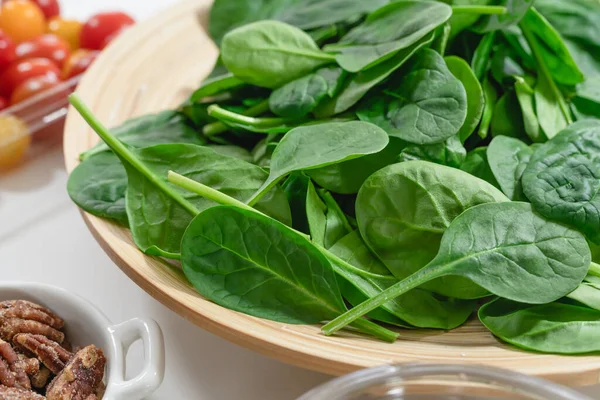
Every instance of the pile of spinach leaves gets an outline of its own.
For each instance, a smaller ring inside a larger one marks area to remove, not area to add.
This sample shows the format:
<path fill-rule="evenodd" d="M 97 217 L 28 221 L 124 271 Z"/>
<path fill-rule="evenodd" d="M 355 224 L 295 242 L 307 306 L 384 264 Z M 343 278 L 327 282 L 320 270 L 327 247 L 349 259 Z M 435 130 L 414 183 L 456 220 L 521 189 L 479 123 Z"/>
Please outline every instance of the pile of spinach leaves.
<path fill-rule="evenodd" d="M 75 203 L 87 212 L 129 227 L 136 245 L 148 255 L 180 260 L 184 274 L 201 295 L 232 310 L 281 322 L 300 324 L 324 323 L 323 332 L 329 335 L 344 327 L 388 341 L 398 338 L 390 327 L 452 329 L 461 325 L 477 311 L 481 322 L 500 339 L 525 349 L 553 353 L 586 353 L 600 350 L 595 339 L 600 336 L 600 234 L 600 3 L 594 0 L 368 0 L 215 0 L 208 30 L 222 51 L 212 73 L 179 109 L 140 117 L 107 131 L 75 94 L 70 101 L 104 141 L 81 155 L 82 162 L 69 177 L 68 192 Z"/>

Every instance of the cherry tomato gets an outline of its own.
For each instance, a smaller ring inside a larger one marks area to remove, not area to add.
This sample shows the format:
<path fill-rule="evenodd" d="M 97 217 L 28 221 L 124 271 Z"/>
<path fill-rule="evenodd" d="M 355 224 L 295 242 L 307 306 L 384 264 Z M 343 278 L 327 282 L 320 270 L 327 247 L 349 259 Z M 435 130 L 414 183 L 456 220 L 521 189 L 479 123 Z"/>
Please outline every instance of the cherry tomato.
<path fill-rule="evenodd" d="M 22 160 L 31 143 L 31 138 L 28 133 L 28 129 L 25 123 L 16 117 L 10 116 L 0 117 L 0 170 L 5 170 L 15 166 Z"/>
<path fill-rule="evenodd" d="M 80 41 L 81 48 L 96 50 L 100 50 L 106 41 L 107 37 L 127 26 L 133 25 L 135 22 L 131 17 L 124 13 L 120 12 L 110 12 L 106 13 L 100 13 L 93 16 L 85 23 L 81 32 Z"/>
<path fill-rule="evenodd" d="M 63 80 L 67 80 L 72 77 L 76 76 L 82 73 L 87 70 L 100 53 L 100 51 L 81 49 L 79 49 L 72 54 L 65 64 L 63 68 L 61 76 Z"/>
<path fill-rule="evenodd" d="M 46 23 L 44 15 L 42 11 L 35 3 L 25 0 L 13 0 L 3 3 L 0 9 L 0 29 L 4 31 L 8 36 L 18 43 L 32 39 L 44 33 L 46 29 Z"/>
<path fill-rule="evenodd" d="M 49 34 L 45 34 L 31 41 L 23 42 L 17 46 L 16 51 L 17 59 L 21 60 L 31 58 L 45 58 L 51 60 L 60 68 L 61 68 L 70 55 L 70 47 L 67 42 L 55 35 Z"/>
<path fill-rule="evenodd" d="M 16 47 L 15 43 L 2 31 L 0 29 L 0 71 L 5 68 L 5 67 L 16 59 L 16 55 L 15 51 Z"/>
<path fill-rule="evenodd" d="M 10 104 L 13 105 L 21 102 L 47 89 L 49 89 L 58 85 L 61 83 L 59 80 L 52 77 L 44 76 L 37 77 L 31 78 L 23 82 L 18 86 L 16 87 L 11 96 L 10 100 Z"/>
<path fill-rule="evenodd" d="M 36 3 L 42 11 L 46 18 L 47 19 L 60 15 L 60 8 L 59 4 L 57 0 L 31 0 Z"/>
<path fill-rule="evenodd" d="M 47 32 L 55 35 L 61 38 L 67 42 L 70 46 L 72 51 L 78 50 L 80 46 L 80 42 L 79 40 L 83 24 L 76 20 L 69 20 L 56 17 L 49 20 L 47 28 Z"/>
<path fill-rule="evenodd" d="M 52 61 L 41 58 L 33 58 L 27 60 L 17 61 L 8 66 L 2 73 L 0 76 L 0 96 L 10 97 L 15 88 L 25 81 L 34 77 L 46 76 L 50 79 L 54 79 L 59 80 L 61 71 L 59 69 Z"/>
<path fill-rule="evenodd" d="M 3 97 L 0 97 L 0 112 L 8 107 L 8 100 Z"/>

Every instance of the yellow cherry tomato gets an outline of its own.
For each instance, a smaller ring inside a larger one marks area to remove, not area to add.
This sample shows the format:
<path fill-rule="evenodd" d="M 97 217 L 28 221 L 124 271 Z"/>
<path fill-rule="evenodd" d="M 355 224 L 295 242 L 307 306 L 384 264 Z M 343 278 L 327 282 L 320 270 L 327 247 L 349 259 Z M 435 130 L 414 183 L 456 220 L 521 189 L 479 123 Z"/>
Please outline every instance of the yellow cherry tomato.
<path fill-rule="evenodd" d="M 16 117 L 10 116 L 2 116 L 0 119 L 0 171 L 9 169 L 20 163 L 24 157 L 31 143 L 31 138 L 28 133 L 28 129 L 25 123 Z"/>
<path fill-rule="evenodd" d="M 47 28 L 47 32 L 55 35 L 61 38 L 67 42 L 70 46 L 72 51 L 79 49 L 80 45 L 80 35 L 83 25 L 82 23 L 76 20 L 71 20 L 65 19 L 58 17 L 56 17 L 49 20 Z"/>
<path fill-rule="evenodd" d="M 3 3 L 0 9 L 0 29 L 17 43 L 31 40 L 43 34 L 46 29 L 46 24 L 45 17 L 41 9 L 33 2 L 26 0 L 12 0 Z"/>

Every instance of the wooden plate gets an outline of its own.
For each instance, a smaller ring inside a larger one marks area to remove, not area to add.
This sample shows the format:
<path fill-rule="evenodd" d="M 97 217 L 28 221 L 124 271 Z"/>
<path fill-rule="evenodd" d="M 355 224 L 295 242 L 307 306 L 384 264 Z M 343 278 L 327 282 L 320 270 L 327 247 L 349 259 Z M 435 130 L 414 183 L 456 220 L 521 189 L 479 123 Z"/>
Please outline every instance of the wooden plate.
<path fill-rule="evenodd" d="M 411 362 L 485 364 L 545 377 L 571 385 L 599 383 L 600 356 L 553 356 L 521 351 L 500 343 L 476 321 L 451 332 L 429 331 L 402 331 L 402 340 L 389 344 L 347 333 L 334 337 L 320 335 L 318 326 L 295 326 L 259 319 L 228 310 L 203 299 L 187 282 L 180 271 L 139 252 L 126 229 L 84 213 L 83 217 L 94 236 L 113 260 L 133 281 L 166 306 L 196 324 L 233 342 L 292 364 L 330 374 L 338 375 L 362 368 L 381 364 Z M 187 0 L 127 32 L 103 53 L 82 80 L 78 92 L 105 125 L 113 126 L 131 117 L 178 106 L 211 70 L 217 51 L 205 31 L 209 0 Z M 70 110 L 65 129 L 64 152 L 67 169 L 71 171 L 78 163 L 78 154 L 96 143 L 99 139 L 74 110 Z"/>

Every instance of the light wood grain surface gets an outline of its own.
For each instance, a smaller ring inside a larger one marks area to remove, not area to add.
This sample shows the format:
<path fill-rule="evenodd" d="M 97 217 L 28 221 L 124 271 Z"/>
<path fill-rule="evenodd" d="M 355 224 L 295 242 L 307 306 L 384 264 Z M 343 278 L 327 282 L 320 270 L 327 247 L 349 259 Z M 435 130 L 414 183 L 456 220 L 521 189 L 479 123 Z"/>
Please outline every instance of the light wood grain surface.
<path fill-rule="evenodd" d="M 326 337 L 320 334 L 319 327 L 290 325 L 258 319 L 225 309 L 200 297 L 187 282 L 180 271 L 157 259 L 146 256 L 136 248 L 127 230 L 99 218 L 83 213 L 83 218 L 101 246 L 117 265 L 135 282 L 147 292 L 175 312 L 205 329 L 238 344 L 295 365 L 334 375 L 342 374 L 362 368 L 388 363 L 412 362 L 486 364 L 544 377 L 573 386 L 600 383 L 600 356 L 554 356 L 525 352 L 500 343 L 475 320 L 451 332 L 401 330 L 401 339 L 392 345 L 345 332 L 335 337 Z M 103 123 L 112 127 L 131 117 L 176 106 L 182 102 L 210 71 L 217 55 L 217 50 L 205 31 L 209 0 L 188 0 L 127 32 L 104 52 L 84 77 L 77 91 Z M 99 139 L 72 108 L 65 129 L 64 151 L 67 170 L 71 171 L 78 163 L 78 154 L 94 145 Z"/>

